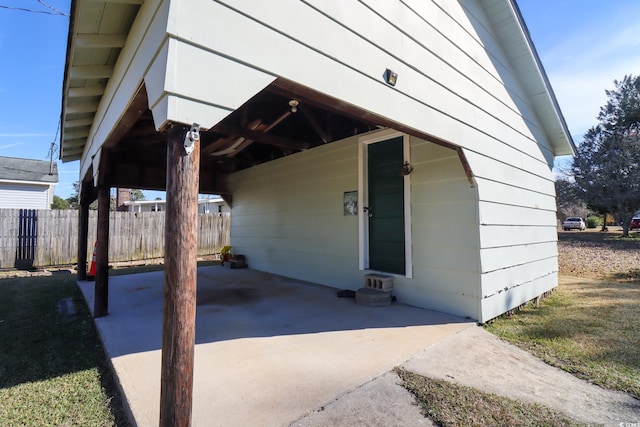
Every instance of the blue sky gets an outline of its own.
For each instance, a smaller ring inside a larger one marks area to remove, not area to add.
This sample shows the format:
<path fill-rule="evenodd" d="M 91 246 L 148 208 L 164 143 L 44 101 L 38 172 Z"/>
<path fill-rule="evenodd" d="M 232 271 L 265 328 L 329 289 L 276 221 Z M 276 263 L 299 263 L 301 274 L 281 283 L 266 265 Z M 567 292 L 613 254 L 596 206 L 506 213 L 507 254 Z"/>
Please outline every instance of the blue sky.
<path fill-rule="evenodd" d="M 613 89 L 613 79 L 623 79 L 625 74 L 640 75 L 640 21 L 635 17 L 640 16 L 640 2 L 636 0 L 518 0 L 519 5 L 574 139 L 578 144 L 587 129 L 595 124 L 599 109 L 606 101 L 605 89 Z M 68 23 L 68 17 L 25 12 L 5 9 L 1 6 L 26 8 L 41 11 L 51 11 L 36 0 L 0 0 L 0 146 L 0 156 L 19 157 L 46 160 L 50 145 L 54 141 L 59 120 Z M 79 162 L 62 163 L 58 160 L 59 180 L 55 193 L 65 199 L 72 193 L 72 183 L 78 180 Z M 48 4 L 68 14 L 71 0 L 43 0 Z M 155 198 L 157 192 L 145 192 L 148 199 Z"/>

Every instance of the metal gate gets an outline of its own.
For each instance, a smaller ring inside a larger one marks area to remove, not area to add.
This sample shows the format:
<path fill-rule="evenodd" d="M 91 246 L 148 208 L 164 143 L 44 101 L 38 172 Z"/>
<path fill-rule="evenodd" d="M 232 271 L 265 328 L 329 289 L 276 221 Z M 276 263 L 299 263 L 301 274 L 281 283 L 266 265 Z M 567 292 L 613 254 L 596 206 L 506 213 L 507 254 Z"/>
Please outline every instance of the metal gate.
<path fill-rule="evenodd" d="M 37 210 L 33 209 L 20 209 L 19 216 L 19 224 L 18 243 L 16 251 L 15 268 L 24 270 L 32 269 L 34 266 L 37 232 Z"/>

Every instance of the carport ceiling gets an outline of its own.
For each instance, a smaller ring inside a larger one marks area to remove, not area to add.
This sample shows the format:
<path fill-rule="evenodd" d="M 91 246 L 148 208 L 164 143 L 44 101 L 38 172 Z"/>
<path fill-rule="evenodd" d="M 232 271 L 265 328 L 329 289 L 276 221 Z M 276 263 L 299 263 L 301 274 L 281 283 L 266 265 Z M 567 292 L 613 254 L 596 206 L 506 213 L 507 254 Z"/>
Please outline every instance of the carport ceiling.
<path fill-rule="evenodd" d="M 277 81 L 257 94 L 211 129 L 201 132 L 201 192 L 226 193 L 223 187 L 224 175 L 311 148 L 372 130 L 381 126 L 374 117 L 369 117 L 347 105 L 342 105 L 334 100 L 286 81 Z M 132 122 L 128 131 L 110 145 L 108 153 L 109 171 L 107 181 L 111 186 L 153 189 L 164 189 L 166 160 L 166 134 L 155 130 L 151 112 L 148 108 L 138 117 L 130 118 L 138 109 L 132 107 L 122 120 Z M 142 90 L 136 102 L 146 106 L 146 92 Z"/>

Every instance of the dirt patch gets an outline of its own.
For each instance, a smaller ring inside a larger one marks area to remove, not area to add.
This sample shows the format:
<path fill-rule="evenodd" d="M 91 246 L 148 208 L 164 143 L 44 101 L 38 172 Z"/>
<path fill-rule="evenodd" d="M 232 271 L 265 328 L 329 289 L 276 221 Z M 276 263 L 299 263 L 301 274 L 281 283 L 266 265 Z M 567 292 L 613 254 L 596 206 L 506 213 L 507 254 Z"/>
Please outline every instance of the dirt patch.
<path fill-rule="evenodd" d="M 613 231 L 607 232 L 592 231 L 588 232 L 558 232 L 559 269 L 560 275 L 594 278 L 605 278 L 628 281 L 640 279 L 640 233 L 632 233 L 630 238 L 621 238 L 621 231 Z"/>

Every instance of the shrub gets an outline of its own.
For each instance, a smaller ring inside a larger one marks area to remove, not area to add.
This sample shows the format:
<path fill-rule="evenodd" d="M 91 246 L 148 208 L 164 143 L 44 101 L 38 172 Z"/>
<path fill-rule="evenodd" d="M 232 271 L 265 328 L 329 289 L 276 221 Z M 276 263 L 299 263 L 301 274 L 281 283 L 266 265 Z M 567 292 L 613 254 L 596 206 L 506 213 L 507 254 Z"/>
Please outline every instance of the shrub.
<path fill-rule="evenodd" d="M 591 228 L 592 229 L 601 226 L 601 222 L 602 222 L 600 217 L 592 215 L 592 216 L 587 217 L 586 222 L 586 224 L 587 228 Z"/>

